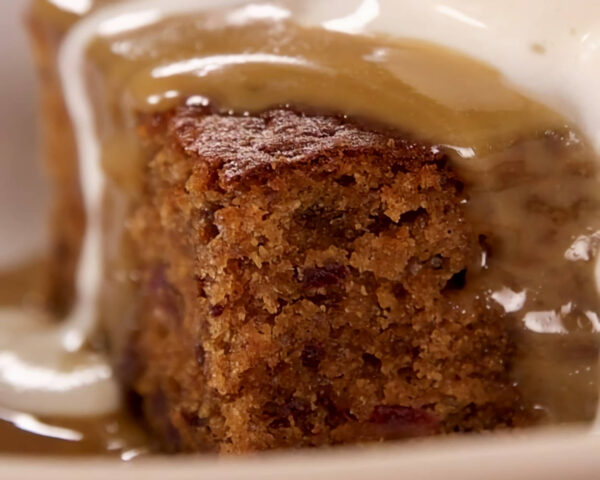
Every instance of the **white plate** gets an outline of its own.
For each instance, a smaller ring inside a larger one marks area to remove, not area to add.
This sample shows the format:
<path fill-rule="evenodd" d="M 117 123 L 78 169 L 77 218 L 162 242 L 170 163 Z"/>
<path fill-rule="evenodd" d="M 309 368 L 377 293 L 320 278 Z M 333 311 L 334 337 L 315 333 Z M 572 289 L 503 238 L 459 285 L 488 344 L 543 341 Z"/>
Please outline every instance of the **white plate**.
<path fill-rule="evenodd" d="M 498 437 L 490 435 L 456 439 L 438 439 L 416 444 L 389 445 L 360 449 L 334 449 L 297 453 L 261 455 L 242 459 L 217 459 L 200 456 L 145 459 L 129 464 L 122 462 L 96 459 L 34 458 L 0 458 L 0 477 L 8 479 L 94 479 L 111 480 L 180 478 L 185 479 L 223 479 L 243 477 L 262 480 L 279 478 L 344 479 L 387 478 L 463 480 L 476 479 L 523 479 L 542 478 L 546 480 L 589 479 L 600 478 L 600 437 L 584 432 L 549 431 Z M 2 74 L 0 133 L 0 266 L 17 263 L 42 248 L 45 242 L 45 210 L 47 191 L 39 168 L 33 132 L 37 123 L 34 111 L 34 89 L 25 36 L 21 27 L 21 11 L 27 0 L 2 0 L 0 4 L 0 57 L 2 61 Z M 448 0 L 437 5 L 439 11 L 448 13 L 469 5 L 465 0 Z M 493 7 L 491 2 L 470 0 L 470 7 L 483 8 L 483 4 Z M 522 15 L 515 8 L 511 15 L 522 23 Z M 562 8 L 570 9 L 571 0 L 562 0 Z M 509 4 L 495 1 L 496 6 Z M 565 21 L 576 17 L 565 15 Z M 533 16 L 528 22 L 539 22 Z"/>

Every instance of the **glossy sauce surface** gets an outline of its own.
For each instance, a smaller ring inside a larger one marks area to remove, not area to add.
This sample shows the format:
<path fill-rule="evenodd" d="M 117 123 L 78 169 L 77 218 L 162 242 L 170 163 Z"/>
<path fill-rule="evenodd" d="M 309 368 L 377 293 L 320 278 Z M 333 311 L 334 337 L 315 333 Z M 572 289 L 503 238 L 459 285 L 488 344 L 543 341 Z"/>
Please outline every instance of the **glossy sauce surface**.
<path fill-rule="evenodd" d="M 491 303 L 500 303 L 518 327 L 519 352 L 513 372 L 528 402 L 536 405 L 549 422 L 589 422 L 595 417 L 598 400 L 598 361 L 599 305 L 593 272 L 600 228 L 600 202 L 595 155 L 577 130 L 556 113 L 514 91 L 496 71 L 446 49 L 424 43 L 379 36 L 352 35 L 323 28 L 300 26 L 294 20 L 303 8 L 300 1 L 165 18 L 160 16 L 149 23 L 138 10 L 124 23 L 118 17 L 101 25 L 87 55 L 88 86 L 92 94 L 98 141 L 109 187 L 118 191 L 126 206 L 134 204 L 147 153 L 137 145 L 136 126 L 138 115 L 166 111 L 184 102 L 209 105 L 225 114 L 244 115 L 281 105 L 322 113 L 346 115 L 360 122 L 398 131 L 447 150 L 469 193 L 468 218 L 482 234 L 487 253 L 466 274 L 468 288 Z M 56 8 L 56 0 L 37 3 L 64 28 L 78 16 Z M 117 223 L 108 235 L 119 235 L 124 225 Z"/>
<path fill-rule="evenodd" d="M 130 460 L 148 452 L 149 442 L 143 429 L 138 425 L 129 412 L 121 411 L 108 415 L 78 418 L 45 417 L 17 411 L 0 406 L 0 454 L 21 455 L 83 455 L 100 454 Z M 23 307 L 33 312 L 42 308 L 44 296 L 44 260 L 32 260 L 31 262 L 0 272 L 0 310 L 18 307 Z"/>
<path fill-rule="evenodd" d="M 41 419 L 27 414 L 0 409 L 0 450 L 3 454 L 20 455 L 96 455 L 100 454 L 118 458 L 128 461 L 148 453 L 149 443 L 145 435 L 126 414 L 121 414 L 104 417 L 77 420 L 56 418 L 52 419 Z"/>

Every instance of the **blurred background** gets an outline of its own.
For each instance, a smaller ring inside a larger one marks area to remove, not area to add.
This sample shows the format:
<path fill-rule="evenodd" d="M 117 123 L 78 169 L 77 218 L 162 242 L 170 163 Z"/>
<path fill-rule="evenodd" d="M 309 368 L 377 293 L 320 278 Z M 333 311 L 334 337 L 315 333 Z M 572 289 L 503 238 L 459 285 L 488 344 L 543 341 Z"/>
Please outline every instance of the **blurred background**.
<path fill-rule="evenodd" d="M 48 194 L 39 157 L 38 125 L 35 113 L 36 105 L 34 76 L 29 54 L 27 39 L 23 26 L 23 15 L 27 0 L 0 0 L 0 25 L 3 37 L 0 47 L 2 86 L 0 92 L 0 269 L 10 268 L 23 262 L 38 254 L 45 244 L 46 238 L 46 209 Z"/>

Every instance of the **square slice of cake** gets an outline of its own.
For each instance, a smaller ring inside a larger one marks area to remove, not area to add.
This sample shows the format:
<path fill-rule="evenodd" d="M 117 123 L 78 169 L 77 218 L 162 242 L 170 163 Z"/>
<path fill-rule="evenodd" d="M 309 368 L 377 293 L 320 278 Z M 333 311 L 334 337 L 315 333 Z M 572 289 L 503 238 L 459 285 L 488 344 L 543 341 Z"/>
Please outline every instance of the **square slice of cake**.
<path fill-rule="evenodd" d="M 148 122 L 143 134 L 156 152 L 147 170 L 145 197 L 130 223 L 133 244 L 139 256 L 141 306 L 125 360 L 129 386 L 142 397 L 145 417 L 170 449 L 190 451 L 208 449 L 233 452 L 399 438 L 443 432 L 478 430 L 513 424 L 519 400 L 508 379 L 511 349 L 504 318 L 465 295 L 466 272 L 480 257 L 478 239 L 465 220 L 462 187 L 447 165 L 445 157 L 427 146 L 370 131 L 334 117 L 304 115 L 286 110 L 273 110 L 258 116 L 223 116 L 189 106 Z"/>

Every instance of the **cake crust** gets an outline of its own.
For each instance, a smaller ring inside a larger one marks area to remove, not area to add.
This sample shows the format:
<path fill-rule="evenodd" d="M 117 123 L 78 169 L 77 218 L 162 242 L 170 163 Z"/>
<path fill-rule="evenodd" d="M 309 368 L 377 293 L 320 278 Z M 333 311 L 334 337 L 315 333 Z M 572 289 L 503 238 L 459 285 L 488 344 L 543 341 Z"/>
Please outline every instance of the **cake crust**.
<path fill-rule="evenodd" d="M 371 130 L 349 127 L 343 118 L 332 116 L 310 115 L 283 109 L 271 110 L 256 116 L 234 116 L 210 114 L 204 109 L 189 107 L 180 110 L 170 124 L 170 135 L 185 154 L 203 163 L 211 174 L 217 176 L 220 188 L 226 188 L 249 179 L 257 179 L 263 175 L 274 173 L 287 168 L 306 168 L 315 162 L 326 168 L 325 163 L 336 164 L 336 156 L 328 156 L 326 152 L 335 152 L 339 155 L 349 154 L 356 156 L 368 152 L 380 153 L 379 161 L 386 163 L 413 160 L 428 163 L 441 159 L 442 155 L 423 145 L 400 138 L 387 136 Z"/>

